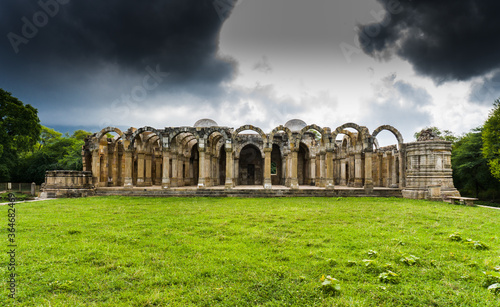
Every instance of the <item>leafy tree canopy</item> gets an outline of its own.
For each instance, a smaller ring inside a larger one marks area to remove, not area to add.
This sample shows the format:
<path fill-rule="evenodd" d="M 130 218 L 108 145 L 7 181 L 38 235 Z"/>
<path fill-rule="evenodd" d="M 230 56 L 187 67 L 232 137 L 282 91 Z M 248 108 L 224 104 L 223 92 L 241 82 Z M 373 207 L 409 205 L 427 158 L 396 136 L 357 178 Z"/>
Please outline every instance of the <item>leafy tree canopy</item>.
<path fill-rule="evenodd" d="M 483 145 L 482 138 L 482 128 L 477 128 L 472 131 L 464 135 L 455 142 L 452 154 L 452 162 L 455 187 L 460 190 L 462 194 L 470 196 L 493 199 L 498 197 L 499 193 L 494 192 L 499 191 L 500 185 L 492 176 L 489 170 L 487 161 L 482 154 L 482 149 Z"/>
<path fill-rule="evenodd" d="M 497 99 L 494 104 L 494 108 L 491 111 L 487 120 L 484 125 L 482 134 L 483 146 L 482 152 L 484 156 L 487 160 L 491 173 L 496 179 L 500 180 L 500 99 Z"/>
<path fill-rule="evenodd" d="M 37 109 L 28 104 L 24 104 L 10 93 L 0 88 L 0 181 L 6 181 L 10 180 L 12 171 L 17 161 L 18 155 L 22 153 L 33 149 L 33 147 L 39 139 L 41 128 L 40 121 L 37 114 Z"/>

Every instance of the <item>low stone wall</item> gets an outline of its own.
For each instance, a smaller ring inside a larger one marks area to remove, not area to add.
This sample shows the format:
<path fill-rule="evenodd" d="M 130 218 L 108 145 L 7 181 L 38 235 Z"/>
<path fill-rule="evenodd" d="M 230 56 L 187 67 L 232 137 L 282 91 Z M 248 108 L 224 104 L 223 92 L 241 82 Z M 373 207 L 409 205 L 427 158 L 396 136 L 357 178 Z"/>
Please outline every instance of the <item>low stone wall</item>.
<path fill-rule="evenodd" d="M 77 197 L 85 197 L 95 195 L 95 189 L 92 183 L 92 172 L 88 171 L 78 171 L 56 170 L 54 171 L 47 171 L 45 177 L 45 182 L 41 188 L 40 198 L 54 198 Z"/>
<path fill-rule="evenodd" d="M 231 189 L 141 189 L 132 189 L 126 190 L 118 188 L 97 188 L 96 193 L 97 196 L 130 196 L 153 197 L 237 197 L 250 198 L 257 197 L 261 198 L 270 197 L 398 197 L 402 197 L 400 189 L 376 188 L 368 192 L 362 188 L 351 188 L 330 190 L 326 189 L 266 189 L 262 188 L 258 189 L 241 189 L 237 188 Z"/>

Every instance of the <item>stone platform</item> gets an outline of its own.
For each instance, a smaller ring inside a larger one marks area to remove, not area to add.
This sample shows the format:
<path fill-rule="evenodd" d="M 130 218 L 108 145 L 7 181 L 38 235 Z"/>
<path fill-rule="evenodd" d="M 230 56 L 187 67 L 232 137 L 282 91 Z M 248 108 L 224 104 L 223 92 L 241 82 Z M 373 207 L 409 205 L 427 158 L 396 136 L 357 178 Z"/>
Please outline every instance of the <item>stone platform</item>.
<path fill-rule="evenodd" d="M 232 189 L 226 189 L 222 186 L 199 189 L 194 186 L 164 189 L 159 186 L 151 187 L 136 187 L 127 189 L 122 187 L 100 187 L 96 189 L 96 196 L 109 196 L 113 195 L 120 196 L 168 197 L 402 197 L 401 189 L 397 188 L 381 188 L 375 187 L 372 191 L 367 191 L 362 188 L 356 188 L 341 186 L 335 186 L 335 190 L 331 190 L 310 186 L 300 186 L 299 189 L 291 189 L 285 186 L 274 186 L 270 189 L 265 189 L 260 186 L 237 186 Z"/>

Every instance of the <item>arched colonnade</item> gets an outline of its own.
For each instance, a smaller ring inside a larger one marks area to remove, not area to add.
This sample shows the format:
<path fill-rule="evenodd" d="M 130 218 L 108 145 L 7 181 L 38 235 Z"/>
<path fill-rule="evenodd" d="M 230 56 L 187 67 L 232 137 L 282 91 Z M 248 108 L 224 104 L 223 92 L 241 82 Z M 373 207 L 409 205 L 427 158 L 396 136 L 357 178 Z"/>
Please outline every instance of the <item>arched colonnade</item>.
<path fill-rule="evenodd" d="M 370 133 L 368 128 L 352 123 L 343 124 L 333 130 L 315 125 L 306 125 L 302 120 L 292 120 L 266 133 L 260 128 L 250 125 L 245 125 L 238 128 L 221 127 L 211 120 L 199 120 L 193 127 L 171 127 L 156 129 L 151 127 L 131 128 L 124 132 L 114 127 L 107 127 L 87 138 L 82 151 L 84 170 L 92 171 L 93 184 L 98 187 L 137 187 L 160 186 L 164 188 L 195 186 L 199 188 L 219 186 L 230 188 L 240 185 L 261 185 L 267 189 L 275 185 L 282 185 L 295 189 L 301 186 L 314 186 L 331 189 L 335 186 L 362 187 L 369 189 L 376 187 L 404 187 L 405 160 L 403 139 L 400 132 L 392 126 L 380 126 Z M 377 135 L 384 130 L 391 132 L 395 137 L 397 144 L 382 148 L 378 146 Z"/>

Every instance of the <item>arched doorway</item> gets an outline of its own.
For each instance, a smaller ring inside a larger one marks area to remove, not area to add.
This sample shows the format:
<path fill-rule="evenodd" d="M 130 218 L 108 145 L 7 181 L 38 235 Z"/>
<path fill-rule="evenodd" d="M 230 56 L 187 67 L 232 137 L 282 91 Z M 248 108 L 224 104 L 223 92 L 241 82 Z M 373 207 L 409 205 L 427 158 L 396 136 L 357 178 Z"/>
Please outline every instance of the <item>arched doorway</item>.
<path fill-rule="evenodd" d="M 297 170 L 297 176 L 299 185 L 308 185 L 311 183 L 310 178 L 310 174 L 309 169 L 310 171 L 309 161 L 310 163 L 309 154 L 309 150 L 305 144 L 301 143 L 300 143 L 297 162 L 298 163 Z"/>
<path fill-rule="evenodd" d="M 260 150 L 256 146 L 249 144 L 244 147 L 241 151 L 239 161 L 239 185 L 263 185 L 263 174 L 264 164 L 262 156 Z"/>
<path fill-rule="evenodd" d="M 198 184 L 199 172 L 199 158 L 198 145 L 196 144 L 192 146 L 190 158 L 190 173 L 192 184 L 196 186 Z"/>
<path fill-rule="evenodd" d="M 219 180 L 218 185 L 223 185 L 225 184 L 226 176 L 226 153 L 224 144 L 220 147 L 219 158 Z"/>
<path fill-rule="evenodd" d="M 274 143 L 272 147 L 271 160 L 271 181 L 272 185 L 283 185 L 282 178 L 282 161 L 281 152 L 279 146 L 275 144 Z"/>

